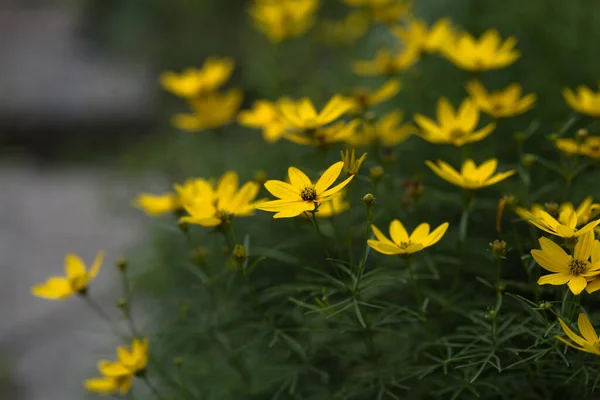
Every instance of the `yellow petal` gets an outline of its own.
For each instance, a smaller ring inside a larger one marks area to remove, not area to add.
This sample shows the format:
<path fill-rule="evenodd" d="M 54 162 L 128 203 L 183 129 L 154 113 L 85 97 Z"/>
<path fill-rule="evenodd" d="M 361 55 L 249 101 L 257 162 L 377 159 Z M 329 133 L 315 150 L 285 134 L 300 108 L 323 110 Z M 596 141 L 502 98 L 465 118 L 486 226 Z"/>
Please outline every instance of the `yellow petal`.
<path fill-rule="evenodd" d="M 305 186 L 311 186 L 312 182 L 307 175 L 297 168 L 293 167 L 288 167 L 288 176 L 290 180 L 291 185 L 296 188 L 300 189 Z"/>
<path fill-rule="evenodd" d="M 578 324 L 579 330 L 583 337 L 589 342 L 593 343 L 598 341 L 599 339 L 589 319 L 584 313 L 580 313 L 578 317 Z"/>
<path fill-rule="evenodd" d="M 547 284 L 556 285 L 562 285 L 568 283 L 572 279 L 572 275 L 565 273 L 556 273 L 547 275 L 539 277 L 537 284 L 541 285 Z"/>
<path fill-rule="evenodd" d="M 311 211 L 315 209 L 314 203 L 303 201 L 301 202 L 289 203 L 288 207 L 281 209 L 278 213 L 274 215 L 274 218 L 290 218 L 295 217 L 307 211 Z"/>
<path fill-rule="evenodd" d="M 86 274 L 85 265 L 81 258 L 76 255 L 72 253 L 68 253 L 65 258 L 64 264 L 65 266 L 65 272 L 67 277 L 71 279 L 76 279 L 82 277 Z"/>
<path fill-rule="evenodd" d="M 595 231 L 591 230 L 578 237 L 578 239 L 574 249 L 574 259 L 582 261 L 587 261 L 591 256 L 595 241 L 594 236 L 594 232 Z"/>
<path fill-rule="evenodd" d="M 374 240 L 367 240 L 367 244 L 376 251 L 386 255 L 391 255 L 404 254 L 405 251 L 396 246 Z"/>
<path fill-rule="evenodd" d="M 429 236 L 422 242 L 423 246 L 427 247 L 431 246 L 435 244 L 443 237 L 449 226 L 449 222 L 445 222 L 439 226 L 429 234 Z"/>
<path fill-rule="evenodd" d="M 394 245 L 394 242 L 393 242 L 384 235 L 375 225 L 371 225 L 371 228 L 374 234 L 378 241 L 392 245 Z"/>
<path fill-rule="evenodd" d="M 318 194 L 325 192 L 335 181 L 339 176 L 344 166 L 344 161 L 339 161 L 328 168 L 319 179 L 315 185 L 315 188 Z"/>
<path fill-rule="evenodd" d="M 99 251 L 88 273 L 88 274 L 91 280 L 92 279 L 96 277 L 101 267 L 104 257 L 104 253 L 103 251 Z"/>
<path fill-rule="evenodd" d="M 426 223 L 422 223 L 411 233 L 410 237 L 410 241 L 414 243 L 420 243 L 424 242 L 427 238 L 429 234 L 430 230 L 430 225 Z"/>
<path fill-rule="evenodd" d="M 57 300 L 60 299 L 64 299 L 72 295 L 73 291 L 68 280 L 64 278 L 60 277 L 50 277 L 45 283 L 34 286 L 31 289 L 31 293 L 36 296 L 41 298 Z"/>
<path fill-rule="evenodd" d="M 328 197 L 338 192 L 344 188 L 354 177 L 354 175 L 352 175 L 342 182 L 334 187 L 324 192 L 319 194 L 319 196 L 322 201 Z"/>
<path fill-rule="evenodd" d="M 559 318 L 559 322 L 563 330 L 571 340 L 572 340 L 577 344 L 583 347 L 586 343 L 586 340 L 581 337 L 573 332 L 566 324 L 561 318 Z"/>
<path fill-rule="evenodd" d="M 107 363 L 99 366 L 100 372 L 104 375 L 108 377 L 117 377 L 129 375 L 131 372 L 126 366 L 119 362 L 113 362 L 111 363 Z"/>
<path fill-rule="evenodd" d="M 264 186 L 272 195 L 281 199 L 290 199 L 299 200 L 300 198 L 299 191 L 293 186 L 285 182 L 276 180 L 270 180 L 265 182 Z"/>
<path fill-rule="evenodd" d="M 102 377 L 100 378 L 88 379 L 84 381 L 84 386 L 86 390 L 94 393 L 107 395 L 115 392 L 118 388 L 116 379 L 114 379 L 107 377 Z"/>
<path fill-rule="evenodd" d="M 593 280 L 587 284 L 586 288 L 586 292 L 591 294 L 592 293 L 600 289 L 600 278 L 596 278 L 598 279 Z"/>
<path fill-rule="evenodd" d="M 573 294 L 577 295 L 581 293 L 585 288 L 587 285 L 587 280 L 582 276 L 573 276 L 568 283 L 568 285 Z"/>
<path fill-rule="evenodd" d="M 399 246 L 402 242 L 409 242 L 409 236 L 406 230 L 401 221 L 396 219 L 391 222 L 389 227 L 390 235 L 393 241 Z"/>

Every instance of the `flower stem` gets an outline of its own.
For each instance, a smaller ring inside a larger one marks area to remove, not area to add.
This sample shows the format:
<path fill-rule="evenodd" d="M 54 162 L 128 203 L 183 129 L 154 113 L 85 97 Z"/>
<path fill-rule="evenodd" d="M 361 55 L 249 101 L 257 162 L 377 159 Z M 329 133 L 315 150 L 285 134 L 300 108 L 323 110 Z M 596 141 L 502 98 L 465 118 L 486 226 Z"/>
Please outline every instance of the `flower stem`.
<path fill-rule="evenodd" d="M 412 265 L 412 261 L 410 256 L 406 256 L 406 261 L 413 290 L 416 300 L 417 300 L 419 313 L 423 321 L 427 321 L 425 313 L 422 306 L 423 306 L 422 298 L 419 287 L 414 276 Z"/>
<path fill-rule="evenodd" d="M 116 336 L 124 340 L 129 340 L 128 336 L 120 331 L 118 327 L 108 314 L 104 311 L 100 305 L 88 295 L 83 295 L 85 296 L 81 296 L 89 307 L 107 324 Z"/>

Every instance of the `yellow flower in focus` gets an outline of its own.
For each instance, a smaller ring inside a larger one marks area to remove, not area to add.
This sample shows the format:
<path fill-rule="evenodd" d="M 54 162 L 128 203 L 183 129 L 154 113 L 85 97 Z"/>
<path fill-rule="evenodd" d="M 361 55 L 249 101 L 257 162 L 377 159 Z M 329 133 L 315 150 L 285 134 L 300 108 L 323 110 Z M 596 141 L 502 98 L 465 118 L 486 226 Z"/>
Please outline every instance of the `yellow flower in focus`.
<path fill-rule="evenodd" d="M 172 124 L 177 128 L 186 131 L 199 131 L 217 128 L 225 125 L 231 122 L 234 118 L 242 102 L 242 91 L 237 89 L 231 89 L 226 92 L 222 93 L 217 92 L 208 94 L 202 97 L 192 99 L 188 102 L 195 113 L 189 114 L 176 114 L 172 120 Z"/>
<path fill-rule="evenodd" d="M 238 122 L 244 126 L 254 128 L 261 128 L 263 131 L 263 137 L 267 142 L 272 143 L 276 142 L 284 135 L 286 128 L 285 122 L 282 117 L 279 110 L 282 104 L 293 101 L 287 98 L 282 98 L 275 102 L 271 102 L 266 100 L 258 100 L 254 102 L 252 110 L 246 110 L 241 112 L 238 116 Z"/>
<path fill-rule="evenodd" d="M 229 57 L 220 58 L 216 57 L 208 57 L 202 68 L 189 68 L 184 70 L 179 74 L 175 72 L 169 71 L 163 73 L 160 78 L 160 82 L 164 89 L 177 96 L 187 98 L 191 98 L 216 91 L 229 79 L 233 71 L 235 64 L 234 60 Z"/>
<path fill-rule="evenodd" d="M 193 181 L 193 186 L 183 187 L 175 186 L 182 199 L 182 203 L 189 216 L 182 217 L 179 221 L 193 224 L 197 224 L 206 227 L 215 227 L 225 223 L 234 217 L 246 217 L 254 214 L 255 205 L 254 201 L 259 191 L 259 186 L 255 181 L 247 182 L 238 189 L 239 181 L 237 173 L 228 170 L 220 179 L 215 189 L 208 181 L 200 179 Z"/>
<path fill-rule="evenodd" d="M 568 88 L 563 89 L 563 96 L 569 107 L 578 113 L 593 117 L 600 117 L 600 92 L 595 92 L 585 85 L 579 85 L 576 92 L 574 92 Z"/>
<path fill-rule="evenodd" d="M 374 59 L 369 61 L 355 61 L 353 64 L 353 72 L 359 75 L 363 76 L 394 75 L 406 70 L 418 62 L 420 58 L 420 53 L 412 48 L 407 48 L 399 53 L 393 53 L 386 49 L 382 49 L 377 52 Z"/>
<path fill-rule="evenodd" d="M 578 229 L 578 215 L 572 208 L 566 207 L 561 210 L 557 220 L 547 212 L 543 210 L 538 211 L 529 215 L 521 210 L 520 216 L 528 222 L 542 230 L 553 235 L 569 239 L 571 238 L 578 237 L 594 229 L 600 223 L 600 219 L 590 222 Z"/>
<path fill-rule="evenodd" d="M 168 192 L 163 194 L 157 195 L 149 193 L 141 193 L 137 195 L 133 202 L 135 207 L 140 209 L 150 216 L 159 216 L 168 213 L 174 212 L 182 208 L 177 193 Z"/>
<path fill-rule="evenodd" d="M 102 376 L 98 378 L 89 379 L 84 382 L 85 388 L 89 391 L 101 394 L 110 394 L 118 391 L 122 394 L 127 394 L 131 387 L 133 378 L 144 374 L 148 360 L 148 339 L 141 340 L 134 339 L 131 346 L 131 350 L 124 346 L 119 346 L 117 349 L 118 360 L 113 362 L 103 360 L 98 362 L 98 369 Z"/>
<path fill-rule="evenodd" d="M 587 278 L 600 274 L 600 260 L 593 260 L 593 264 L 588 261 L 592 254 L 592 250 L 594 246 L 594 234 L 591 229 L 578 238 L 577 242 L 574 249 L 573 256 L 568 255 L 560 246 L 549 239 L 543 237 L 539 239 L 541 250 L 536 249 L 531 250 L 531 254 L 537 263 L 552 274 L 541 276 L 538 280 L 539 285 L 551 284 L 552 285 L 562 285 L 567 284 L 572 293 L 576 295 L 580 294 L 587 286 Z"/>
<path fill-rule="evenodd" d="M 337 180 L 345 164 L 341 161 L 334 164 L 327 169 L 315 184 L 301 171 L 294 167 L 289 167 L 288 171 L 288 175 L 290 183 L 274 180 L 267 181 L 264 186 L 270 193 L 279 199 L 260 203 L 256 205 L 257 209 L 270 212 L 275 212 L 274 218 L 286 218 L 295 217 L 305 212 L 318 212 L 319 205 L 331 199 L 333 195 L 339 192 L 351 181 L 354 176 L 350 176 L 345 180 L 332 188 L 329 187 Z"/>
<path fill-rule="evenodd" d="M 600 136 L 589 136 L 584 138 L 581 142 L 571 138 L 559 138 L 555 140 L 555 146 L 561 151 L 568 155 L 580 154 L 595 159 L 600 159 Z"/>
<path fill-rule="evenodd" d="M 314 23 L 315 19 L 315 14 L 319 4 L 318 0 L 255 0 L 250 7 L 250 13 L 255 23 L 256 27 L 268 37 L 272 42 L 277 43 L 289 38 L 300 36 L 306 32 Z"/>
<path fill-rule="evenodd" d="M 402 26 L 395 27 L 392 31 L 399 39 L 405 43 L 407 47 L 423 53 L 435 53 L 440 52 L 443 47 L 449 42 L 453 40 L 455 33 L 449 18 L 438 19 L 429 30 L 424 20 L 417 19 L 413 19 L 408 23 L 406 27 Z"/>
<path fill-rule="evenodd" d="M 521 98 L 522 88 L 518 83 L 514 83 L 502 90 L 488 92 L 484 86 L 477 80 L 471 80 L 466 85 L 466 90 L 477 105 L 479 109 L 494 118 L 512 117 L 524 113 L 532 108 L 536 100 L 536 94 L 531 94 L 526 95 Z"/>
<path fill-rule="evenodd" d="M 368 123 L 364 123 L 360 132 L 347 139 L 347 141 L 351 146 L 358 147 L 378 143 L 385 147 L 393 147 L 403 142 L 411 135 L 417 133 L 417 129 L 410 123 L 401 124 L 403 117 L 403 113 L 397 110 L 380 117 L 374 124 Z"/>
<path fill-rule="evenodd" d="M 497 168 L 497 160 L 493 159 L 487 160 L 478 167 L 473 160 L 469 159 L 462 163 L 462 167 L 460 173 L 448 164 L 440 160 L 437 161 L 437 165 L 430 161 L 426 161 L 426 165 L 437 175 L 450 183 L 468 190 L 474 190 L 493 185 L 513 175 L 517 171 L 511 170 L 494 175 Z"/>
<path fill-rule="evenodd" d="M 388 100 L 397 94 L 401 88 L 401 84 L 399 80 L 395 79 L 390 79 L 377 89 L 373 91 L 367 88 L 360 87 L 355 89 L 353 93 L 348 99 L 354 103 L 352 111 L 357 112 L 363 112 L 372 106 Z"/>
<path fill-rule="evenodd" d="M 404 0 L 343 0 L 347 5 L 353 7 L 360 7 L 370 19 L 376 22 L 387 24 L 396 23 L 410 12 L 411 6 L 410 1 Z"/>
<path fill-rule="evenodd" d="M 588 283 L 586 287 L 586 292 L 590 293 L 590 294 L 600 290 L 600 270 L 598 273 L 590 277 L 587 277 Z M 597 240 L 595 240 L 593 245 L 591 257 L 591 261 L 593 265 L 600 265 L 600 242 Z"/>
<path fill-rule="evenodd" d="M 357 160 L 354 148 L 350 152 L 350 150 L 346 149 L 345 151 L 340 151 L 342 161 L 344 165 L 343 169 L 346 176 L 357 175 L 367 155 L 367 153 L 362 154 Z"/>
<path fill-rule="evenodd" d="M 581 312 L 578 317 L 578 324 L 579 330 L 582 336 L 578 335 L 569 328 L 561 318 L 558 319 L 563 330 L 566 334 L 573 342 L 567 340 L 563 337 L 555 337 L 559 340 L 575 349 L 600 356 L 600 340 L 590 321 L 586 315 Z"/>
<path fill-rule="evenodd" d="M 323 21 L 320 27 L 319 32 L 320 39 L 325 43 L 331 45 L 347 45 L 352 44 L 365 35 L 369 27 L 369 19 L 361 12 L 358 11 L 349 13 L 342 21 Z"/>
<path fill-rule="evenodd" d="M 297 102 L 285 102 L 280 105 L 280 111 L 285 123 L 288 128 L 296 130 L 305 131 L 315 130 L 331 123 L 349 111 L 353 106 L 352 102 L 341 96 L 337 95 L 332 97 L 322 110 L 318 114 L 310 99 L 304 97 Z"/>
<path fill-rule="evenodd" d="M 294 131 L 289 131 L 284 134 L 285 139 L 297 144 L 315 146 L 322 149 L 333 143 L 345 141 L 355 134 L 356 129 L 360 123 L 360 120 L 354 120 L 350 122 L 339 121 L 329 126 L 314 130 Z"/>
<path fill-rule="evenodd" d="M 75 294 L 84 295 L 87 293 L 89 283 L 96 277 L 101 267 L 104 255 L 104 251 L 99 251 L 89 270 L 87 270 L 83 261 L 76 255 L 72 253 L 67 254 L 64 261 L 65 277 L 54 276 L 50 277 L 45 283 L 33 286 L 30 293 L 38 297 L 54 300 L 60 300 L 65 299 Z"/>
<path fill-rule="evenodd" d="M 461 33 L 456 35 L 455 39 L 443 45 L 442 52 L 446 58 L 460 68 L 465 70 L 478 72 L 496 69 L 503 68 L 512 64 L 520 57 L 520 52 L 514 48 L 518 40 L 513 36 L 511 36 L 503 42 L 498 31 L 494 29 L 490 29 L 483 33 L 479 39 L 475 39 L 470 33 Z"/>
<path fill-rule="evenodd" d="M 389 229 L 391 240 L 386 237 L 375 225 L 371 226 L 376 239 L 371 239 L 367 242 L 370 247 L 379 252 L 386 255 L 411 254 L 418 252 L 437 243 L 444 235 L 449 225 L 447 221 L 430 232 L 430 225 L 426 223 L 419 224 L 416 229 L 409 235 L 403 224 L 397 219 L 391 222 Z"/>
<path fill-rule="evenodd" d="M 478 124 L 480 115 L 479 110 L 473 100 L 466 98 L 461 104 L 458 110 L 455 110 L 447 98 L 443 97 L 437 101 L 437 115 L 438 123 L 420 114 L 414 115 L 414 120 L 421 129 L 420 137 L 432 143 L 441 144 L 451 144 L 458 147 L 463 146 L 464 144 L 476 142 L 485 139 L 495 128 L 495 123 L 491 123 L 479 130 L 475 130 Z"/>
<path fill-rule="evenodd" d="M 320 218 L 329 218 L 340 214 L 350 208 L 350 203 L 344 199 L 344 192 L 339 192 L 330 198 L 330 200 L 324 202 L 319 206 L 318 210 L 319 211 L 315 213 L 315 217 Z"/>

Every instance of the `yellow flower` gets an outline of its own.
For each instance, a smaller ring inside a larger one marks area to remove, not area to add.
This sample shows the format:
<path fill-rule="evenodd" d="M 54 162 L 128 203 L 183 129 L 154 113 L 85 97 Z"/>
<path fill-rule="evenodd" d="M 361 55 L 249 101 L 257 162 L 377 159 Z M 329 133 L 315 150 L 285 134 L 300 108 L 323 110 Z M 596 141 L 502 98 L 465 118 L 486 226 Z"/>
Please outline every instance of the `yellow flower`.
<path fill-rule="evenodd" d="M 345 151 L 340 151 L 341 157 L 344 164 L 343 170 L 346 176 L 357 175 L 368 153 L 365 153 L 357 159 L 355 154 L 355 150 L 353 148 L 350 152 L 347 148 Z"/>
<path fill-rule="evenodd" d="M 539 210 L 536 212 L 529 215 L 521 210 L 520 216 L 533 225 L 546 232 L 557 236 L 569 239 L 571 238 L 578 237 L 591 231 L 600 223 L 600 219 L 588 223 L 577 230 L 578 220 L 578 215 L 572 208 L 566 207 L 561 210 L 557 220 L 544 210 Z"/>
<path fill-rule="evenodd" d="M 367 242 L 370 247 L 379 252 L 387 255 L 410 254 L 420 251 L 437 243 L 444 235 L 449 225 L 448 222 L 443 223 L 431 232 L 429 224 L 422 223 L 409 235 L 403 224 L 397 219 L 391 222 L 389 229 L 391 240 L 386 237 L 375 225 L 371 226 L 376 239 L 371 239 Z"/>
<path fill-rule="evenodd" d="M 584 138 L 582 142 L 580 143 L 574 139 L 570 138 L 559 138 L 555 140 L 555 146 L 561 151 L 569 155 L 579 154 L 584 155 L 588 157 L 596 159 L 600 159 L 600 136 L 589 136 Z"/>
<path fill-rule="evenodd" d="M 179 201 L 179 198 L 176 193 L 169 192 L 158 195 L 147 193 L 141 193 L 133 200 L 134 206 L 144 211 L 148 216 L 159 216 L 167 213 L 174 212 L 180 209 L 181 205 Z"/>
<path fill-rule="evenodd" d="M 285 138 L 297 144 L 315 146 L 321 148 L 326 148 L 329 144 L 347 140 L 349 138 L 354 135 L 360 121 L 357 119 L 347 123 L 344 121 L 339 121 L 329 126 L 316 129 L 315 130 L 293 131 L 286 132 L 284 135 Z"/>
<path fill-rule="evenodd" d="M 235 89 L 231 89 L 226 92 L 222 93 L 217 92 L 208 94 L 202 97 L 196 98 L 190 100 L 190 105 L 194 112 L 191 114 L 178 114 L 173 117 L 172 123 L 176 128 L 187 131 L 199 131 L 217 128 L 225 125 L 232 121 L 240 106 L 242 101 L 242 94 L 241 90 Z"/>
<path fill-rule="evenodd" d="M 31 289 L 32 294 L 38 297 L 55 300 L 60 300 L 65 299 L 75 294 L 85 295 L 87 291 L 89 283 L 96 277 L 100 269 L 103 260 L 104 252 L 100 250 L 89 270 L 87 270 L 83 261 L 76 255 L 72 253 L 67 254 L 64 263 L 66 277 L 52 276 L 45 283 L 34 286 Z"/>
<path fill-rule="evenodd" d="M 515 211 L 520 218 L 527 221 L 534 219 L 542 219 L 540 212 L 545 211 L 552 216 L 557 216 L 559 222 L 563 225 L 567 225 L 572 212 L 575 212 L 577 219 L 577 226 L 583 225 L 589 222 L 590 219 L 596 215 L 600 209 L 600 204 L 593 203 L 592 197 L 591 196 L 584 199 L 576 209 L 571 202 L 566 202 L 557 207 L 555 203 L 548 203 L 548 207 L 536 203 L 532 204 L 529 210 L 521 207 L 516 207 Z M 550 209 L 550 204 L 552 209 L 556 209 L 554 211 Z"/>
<path fill-rule="evenodd" d="M 569 107 L 578 113 L 594 117 L 600 117 L 600 92 L 595 92 L 585 85 L 579 85 L 576 93 L 568 88 L 563 89 L 563 96 Z"/>
<path fill-rule="evenodd" d="M 291 37 L 296 37 L 302 35 L 313 25 L 315 18 L 315 14 L 319 4 L 318 0 L 279 0 L 275 1 L 255 0 L 250 8 L 250 14 L 254 20 L 256 26 L 261 31 L 274 43 L 278 43 Z"/>
<path fill-rule="evenodd" d="M 210 182 L 202 179 L 195 180 L 192 185 L 186 187 L 176 186 L 176 190 L 180 194 L 184 208 L 191 215 L 182 217 L 179 221 L 208 227 L 214 227 L 225 223 L 233 217 L 246 217 L 254 214 L 255 205 L 254 201 L 259 191 L 259 185 L 255 182 L 248 182 L 238 189 L 239 181 L 237 173 L 228 170 L 221 178 L 215 188 Z"/>
<path fill-rule="evenodd" d="M 563 330 L 573 342 L 567 340 L 563 337 L 556 337 L 557 339 L 570 346 L 578 350 L 597 355 L 600 355 L 600 340 L 590 321 L 586 315 L 581 312 L 578 317 L 578 324 L 579 330 L 582 336 L 578 335 L 569 328 L 563 320 L 559 318 L 560 324 Z"/>
<path fill-rule="evenodd" d="M 520 57 L 520 52 L 514 48 L 518 40 L 513 36 L 511 36 L 503 42 L 497 30 L 491 29 L 483 33 L 478 40 L 468 33 L 463 33 L 457 34 L 454 40 L 446 43 L 442 49 L 444 56 L 458 67 L 470 71 L 485 71 L 493 69 L 503 68 L 512 64 Z"/>
<path fill-rule="evenodd" d="M 410 123 L 401 124 L 403 117 L 403 113 L 398 110 L 387 114 L 378 119 L 374 124 L 368 123 L 364 123 L 360 132 L 345 140 L 352 146 L 358 147 L 378 143 L 385 147 L 393 147 L 403 142 L 411 135 L 417 133 L 417 129 Z"/>
<path fill-rule="evenodd" d="M 361 7 L 371 20 L 385 24 L 390 24 L 398 22 L 403 17 L 409 13 L 411 6 L 409 1 L 401 0 L 343 0 L 347 5 L 353 7 Z"/>
<path fill-rule="evenodd" d="M 377 52 L 374 59 L 369 61 L 354 61 L 353 68 L 354 73 L 364 76 L 389 75 L 394 75 L 406 70 L 418 62 L 420 58 L 420 53 L 412 48 L 405 48 L 402 52 L 393 54 L 388 50 L 382 49 Z"/>
<path fill-rule="evenodd" d="M 537 263 L 552 274 L 541 276 L 538 280 L 539 285 L 549 284 L 554 285 L 562 285 L 567 284 L 572 293 L 576 295 L 580 294 L 587 286 L 587 278 L 599 274 L 600 266 L 600 260 L 593 260 L 594 264 L 588 261 L 591 255 L 594 244 L 594 234 L 592 230 L 589 230 L 578 239 L 574 249 L 573 256 L 568 255 L 560 246 L 549 239 L 543 237 L 539 239 L 541 250 L 536 249 L 531 250 L 531 254 Z"/>
<path fill-rule="evenodd" d="M 119 346 L 117 349 L 118 360 L 113 362 L 105 360 L 98 361 L 98 369 L 102 376 L 98 378 L 89 379 L 84 382 L 85 388 L 90 391 L 103 394 L 109 394 L 118 391 L 122 394 L 128 393 L 132 384 L 132 378 L 144 374 L 148 360 L 148 339 L 141 340 L 134 339 L 131 346 L 131 350 L 124 346 Z"/>
<path fill-rule="evenodd" d="M 393 97 L 400 91 L 401 87 L 400 81 L 396 79 L 390 79 L 380 87 L 373 91 L 367 88 L 362 87 L 355 89 L 353 94 L 348 99 L 353 102 L 353 107 L 352 111 L 357 112 L 362 112 L 374 105 L 385 101 Z"/>
<path fill-rule="evenodd" d="M 334 164 L 327 169 L 315 184 L 301 171 L 294 167 L 289 167 L 288 171 L 288 175 L 290 183 L 274 180 L 267 181 L 264 186 L 272 195 L 278 198 L 277 200 L 263 202 L 257 205 L 256 208 L 263 211 L 276 212 L 273 218 L 288 218 L 297 216 L 305 212 L 318 212 L 319 205 L 327 201 L 346 186 L 354 176 L 351 176 L 339 184 L 330 189 L 330 187 L 338 178 L 345 164 L 341 161 Z"/>
<path fill-rule="evenodd" d="M 208 57 L 201 69 L 195 68 L 188 68 L 184 70 L 179 74 L 171 71 L 164 72 L 160 78 L 161 85 L 168 91 L 177 96 L 186 98 L 190 98 L 213 92 L 223 85 L 230 77 L 233 71 L 235 63 L 233 59 L 229 57 L 220 58 L 216 57 Z"/>
<path fill-rule="evenodd" d="M 449 18 L 438 19 L 429 30 L 424 20 L 416 19 L 411 20 L 406 27 L 398 26 L 393 29 L 393 33 L 410 48 L 414 48 L 417 51 L 425 53 L 434 53 L 438 52 L 449 42 L 453 40 L 454 36 L 454 31 L 451 22 Z"/>
<path fill-rule="evenodd" d="M 462 163 L 462 167 L 460 173 L 448 164 L 440 160 L 437 161 L 437 165 L 430 161 L 426 161 L 426 165 L 437 175 L 443 179 L 457 186 L 470 190 L 475 190 L 495 184 L 513 175 L 517 171 L 511 170 L 494 175 L 497 167 L 497 159 L 489 159 L 477 167 L 473 160 L 469 159 Z"/>
<path fill-rule="evenodd" d="M 479 130 L 475 130 L 478 124 L 480 115 L 479 110 L 473 100 L 466 98 L 461 104 L 458 110 L 455 110 L 447 98 L 443 97 L 438 100 L 437 107 L 437 114 L 438 124 L 423 115 L 419 114 L 415 115 L 414 120 L 421 129 L 420 136 L 431 143 L 446 143 L 459 147 L 465 144 L 479 141 L 487 137 L 495 128 L 495 123 L 491 123 Z"/>
<path fill-rule="evenodd" d="M 321 25 L 319 32 L 319 35 L 322 41 L 330 45 L 347 45 L 355 42 L 362 37 L 367 31 L 369 26 L 369 22 L 363 12 L 351 12 L 342 21 L 324 21 Z"/>
<path fill-rule="evenodd" d="M 252 110 L 246 110 L 241 112 L 238 116 L 238 121 L 241 125 L 254 128 L 262 128 L 263 132 L 263 137 L 267 142 L 272 143 L 277 141 L 284 135 L 286 128 L 285 121 L 283 120 L 279 110 L 282 104 L 289 102 L 293 104 L 291 99 L 283 98 L 275 102 L 271 102 L 266 100 L 258 100 L 254 102 Z"/>
<path fill-rule="evenodd" d="M 340 214 L 350 208 L 350 203 L 345 200 L 343 192 L 339 192 L 332 196 L 330 200 L 326 201 L 319 206 L 318 210 L 315 214 L 316 217 L 321 218 L 329 218 Z"/>
<path fill-rule="evenodd" d="M 523 113 L 532 108 L 536 100 L 536 94 L 528 94 L 521 98 L 522 88 L 518 83 L 514 83 L 502 90 L 488 92 L 482 84 L 476 80 L 472 80 L 466 84 L 466 90 L 477 105 L 482 111 L 494 118 L 512 117 Z"/>
<path fill-rule="evenodd" d="M 280 105 L 280 112 L 288 128 L 297 130 L 306 131 L 315 130 L 331 123 L 349 111 L 353 106 L 352 102 L 341 96 L 337 95 L 330 99 L 321 112 L 317 113 L 310 99 L 306 98 L 302 98 L 297 102 L 285 102 Z"/>
<path fill-rule="evenodd" d="M 595 275 L 587 278 L 588 282 L 586 288 L 586 292 L 591 293 L 595 292 L 600 290 L 600 272 Z M 591 255 L 591 260 L 593 265 L 600 265 L 600 242 L 595 239 Z"/>

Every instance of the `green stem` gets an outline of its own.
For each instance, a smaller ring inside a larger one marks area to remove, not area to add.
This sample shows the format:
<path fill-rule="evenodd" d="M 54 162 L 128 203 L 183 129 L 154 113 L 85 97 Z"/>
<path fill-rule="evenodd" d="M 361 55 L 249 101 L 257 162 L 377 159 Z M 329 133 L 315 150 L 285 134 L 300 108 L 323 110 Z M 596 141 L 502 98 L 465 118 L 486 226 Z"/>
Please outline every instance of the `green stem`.
<path fill-rule="evenodd" d="M 168 399 L 157 389 L 157 388 L 150 380 L 147 376 L 144 375 L 142 379 L 143 379 L 146 385 L 157 399 L 164 400 Z"/>
<path fill-rule="evenodd" d="M 133 318 L 131 311 L 132 305 L 132 299 L 130 289 L 129 281 L 125 270 L 120 270 L 121 272 L 122 281 L 124 294 L 125 304 L 122 310 L 123 314 L 126 319 L 131 333 L 135 338 L 140 336 L 135 324 Z"/>
<path fill-rule="evenodd" d="M 364 272 L 369 247 L 367 243 L 369 239 L 371 231 L 371 225 L 373 217 L 373 213 L 371 209 L 367 209 L 367 213 L 366 230 L 365 235 L 365 239 L 363 244 L 364 246 L 364 250 L 362 258 L 358 268 L 358 275 L 354 289 L 356 290 Z"/>
<path fill-rule="evenodd" d="M 423 321 L 427 321 L 427 319 L 422 306 L 423 306 L 422 298 L 419 287 L 414 276 L 413 268 L 412 267 L 411 257 L 410 255 L 406 257 L 406 261 L 409 273 L 411 283 L 415 297 L 418 303 L 418 309 L 420 314 Z"/>
<path fill-rule="evenodd" d="M 107 324 L 116 336 L 124 340 L 129 340 L 128 336 L 120 331 L 118 327 L 111 318 L 102 308 L 99 304 L 94 301 L 88 294 L 81 296 L 89 307 Z"/>

